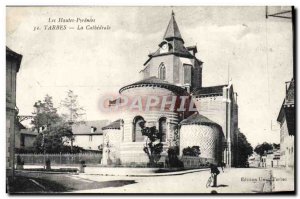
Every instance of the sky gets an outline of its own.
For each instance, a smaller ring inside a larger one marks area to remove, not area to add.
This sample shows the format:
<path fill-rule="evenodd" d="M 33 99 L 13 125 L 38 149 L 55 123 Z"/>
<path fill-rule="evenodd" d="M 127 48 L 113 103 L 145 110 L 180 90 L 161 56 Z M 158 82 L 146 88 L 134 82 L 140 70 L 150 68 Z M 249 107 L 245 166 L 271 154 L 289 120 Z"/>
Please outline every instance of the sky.
<path fill-rule="evenodd" d="M 239 116 L 239 127 L 253 146 L 264 141 L 279 143 L 280 130 L 276 121 L 285 93 L 285 82 L 290 80 L 293 76 L 292 59 L 292 24 L 290 19 L 265 18 L 265 7 L 8 7 L 6 15 L 6 45 L 13 50 L 23 55 L 21 66 L 17 79 L 17 105 L 20 111 L 19 115 L 30 115 L 33 111 L 34 102 L 43 99 L 46 94 L 52 96 L 56 107 L 65 96 L 69 88 L 77 94 L 80 105 L 84 107 L 86 111 L 85 120 L 118 119 L 118 115 L 108 115 L 100 112 L 98 105 L 101 97 L 108 94 L 117 94 L 121 87 L 139 80 L 139 73 L 148 57 L 149 52 L 156 51 L 171 17 L 171 11 L 175 11 L 175 17 L 186 46 L 197 45 L 198 51 L 197 58 L 203 61 L 203 86 L 211 86 L 225 84 L 231 78 L 235 90 L 238 94 Z M 91 18 L 95 19 L 95 23 L 50 23 L 48 19 L 69 18 Z M 77 25 L 96 25 L 109 26 L 110 30 L 77 30 Z M 76 28 L 63 30 L 44 30 L 44 25 L 65 24 Z M 33 31 L 38 25 L 42 30 Z M 281 8 L 269 8 L 275 10 Z"/>

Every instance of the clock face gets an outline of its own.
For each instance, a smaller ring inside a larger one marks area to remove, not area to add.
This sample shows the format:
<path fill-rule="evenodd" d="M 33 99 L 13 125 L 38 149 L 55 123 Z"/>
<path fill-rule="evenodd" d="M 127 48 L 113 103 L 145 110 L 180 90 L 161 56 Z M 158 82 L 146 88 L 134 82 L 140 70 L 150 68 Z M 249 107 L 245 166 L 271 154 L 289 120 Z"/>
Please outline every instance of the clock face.
<path fill-rule="evenodd" d="M 164 44 L 162 47 L 163 50 L 166 50 L 168 46 L 167 44 Z"/>

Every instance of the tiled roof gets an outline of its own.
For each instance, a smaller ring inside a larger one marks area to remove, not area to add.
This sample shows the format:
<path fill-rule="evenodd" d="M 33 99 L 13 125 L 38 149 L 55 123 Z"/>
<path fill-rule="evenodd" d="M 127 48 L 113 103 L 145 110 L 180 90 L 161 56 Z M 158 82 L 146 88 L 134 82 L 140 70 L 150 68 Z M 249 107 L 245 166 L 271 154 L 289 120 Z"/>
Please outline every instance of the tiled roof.
<path fill-rule="evenodd" d="M 156 85 L 160 87 L 163 87 L 169 89 L 173 91 L 177 91 L 182 93 L 186 92 L 185 89 L 184 89 L 180 87 L 163 80 L 160 79 L 154 76 L 147 78 L 129 85 L 122 87 L 119 92 L 121 93 L 122 91 L 132 87 L 137 87 L 143 85 Z"/>
<path fill-rule="evenodd" d="M 107 120 L 98 120 L 94 121 L 86 121 L 85 123 L 75 124 L 72 127 L 72 131 L 74 135 L 86 135 L 99 134 L 103 134 L 102 128 L 108 124 L 110 122 Z M 95 130 L 92 134 L 91 129 L 93 126 L 95 129 Z"/>
<path fill-rule="evenodd" d="M 220 125 L 214 122 L 206 117 L 202 115 L 197 112 L 185 119 L 180 122 L 180 125 L 188 125 L 192 124 L 205 125 L 214 125 L 220 127 Z"/>
<path fill-rule="evenodd" d="M 117 120 L 111 123 L 106 126 L 102 127 L 102 130 L 111 129 L 120 129 L 121 120 L 123 122 L 120 118 L 119 120 Z"/>
<path fill-rule="evenodd" d="M 194 96 L 201 95 L 217 94 L 221 94 L 223 93 L 223 89 L 225 86 L 229 86 L 227 85 L 219 85 L 219 86 L 203 87 L 197 89 L 192 92 Z"/>

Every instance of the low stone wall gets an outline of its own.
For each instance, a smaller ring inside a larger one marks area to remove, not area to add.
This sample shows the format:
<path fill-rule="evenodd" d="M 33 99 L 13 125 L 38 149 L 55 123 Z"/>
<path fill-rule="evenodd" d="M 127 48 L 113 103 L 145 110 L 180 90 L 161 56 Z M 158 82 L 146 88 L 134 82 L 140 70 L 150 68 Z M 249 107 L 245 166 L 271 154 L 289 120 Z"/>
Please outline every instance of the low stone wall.
<path fill-rule="evenodd" d="M 213 161 L 213 159 L 211 158 L 192 157 L 193 156 L 183 156 L 179 159 L 183 162 L 184 166 L 185 169 L 200 168 L 204 168 L 208 166 L 207 163 L 207 162 L 212 163 Z"/>

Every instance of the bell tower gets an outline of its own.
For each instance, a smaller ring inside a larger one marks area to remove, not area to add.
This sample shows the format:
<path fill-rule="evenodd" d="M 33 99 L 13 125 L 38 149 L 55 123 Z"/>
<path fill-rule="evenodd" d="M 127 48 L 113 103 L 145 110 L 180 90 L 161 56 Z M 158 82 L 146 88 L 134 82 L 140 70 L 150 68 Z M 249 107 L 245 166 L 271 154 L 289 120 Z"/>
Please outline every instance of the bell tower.
<path fill-rule="evenodd" d="M 140 71 L 142 79 L 145 79 L 154 76 L 158 78 L 168 82 L 184 88 L 189 92 L 202 86 L 202 62 L 196 58 L 197 48 L 196 46 L 185 47 L 185 43 L 180 32 L 179 28 L 175 19 L 175 13 L 172 11 L 170 20 L 161 42 L 159 43 L 158 48 L 155 52 L 148 55 L 148 60 L 144 64 L 144 68 Z"/>

